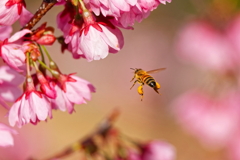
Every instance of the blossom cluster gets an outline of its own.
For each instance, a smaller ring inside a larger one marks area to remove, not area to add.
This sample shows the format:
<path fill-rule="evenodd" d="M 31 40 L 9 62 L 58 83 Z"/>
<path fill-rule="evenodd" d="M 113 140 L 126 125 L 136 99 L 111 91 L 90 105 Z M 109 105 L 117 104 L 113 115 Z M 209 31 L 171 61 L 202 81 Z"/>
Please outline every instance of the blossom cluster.
<path fill-rule="evenodd" d="M 134 25 L 135 21 L 140 22 L 149 15 L 150 11 L 154 10 L 160 3 L 166 4 L 166 1 L 151 0 L 152 1 L 140 0 L 133 0 L 129 1 L 121 0 L 113 0 L 107 1 L 99 0 L 95 1 L 91 0 L 89 1 L 84 1 L 80 3 L 80 10 L 77 10 L 75 6 L 70 2 L 60 3 L 64 5 L 64 10 L 58 14 L 57 20 L 58 28 L 63 31 L 64 42 L 62 42 L 63 50 L 68 49 L 72 54 L 74 58 L 85 58 L 89 61 L 102 59 L 106 57 L 110 53 L 117 53 L 123 46 L 124 41 L 122 33 L 118 27 L 126 29 L 130 29 Z M 166 0 L 169 2 L 172 2 L 170 0 Z M 87 5 L 90 8 L 86 8 Z"/>
<path fill-rule="evenodd" d="M 229 153 L 231 159 L 236 160 L 240 158 L 239 141 L 235 140 L 239 138 L 240 110 L 240 82 L 239 71 L 240 67 L 239 63 L 240 55 L 240 49 L 239 45 L 240 35 L 239 29 L 240 25 L 240 15 L 237 15 L 226 24 L 224 28 L 219 28 L 211 22 L 206 20 L 193 20 L 182 28 L 178 37 L 177 44 L 177 56 L 186 62 L 193 64 L 197 67 L 205 71 L 208 71 L 208 78 L 202 77 L 203 86 L 192 89 L 177 98 L 173 104 L 174 108 L 174 112 L 179 122 L 186 131 L 198 138 L 203 145 L 212 148 L 225 148 Z"/>
<path fill-rule="evenodd" d="M 88 61 L 104 59 L 110 53 L 116 53 L 121 50 L 124 44 L 123 34 L 119 28 L 128 29 L 132 29 L 135 22 L 140 22 L 150 14 L 160 4 L 170 3 L 172 0 L 111 0 L 107 1 L 103 0 L 55 0 L 43 1 L 41 6 L 34 15 L 26 9 L 26 4 L 24 0 L 0 0 L 0 56 L 6 65 L 0 67 L 0 104 L 8 110 L 8 117 L 10 125 L 20 127 L 29 123 L 36 124 L 41 121 L 45 121 L 49 118 L 52 118 L 52 110 L 59 110 L 74 113 L 74 104 L 81 104 L 85 103 L 91 99 L 91 93 L 95 91 L 95 87 L 89 82 L 75 75 L 75 73 L 69 74 L 62 73 L 56 62 L 51 57 L 45 46 L 50 46 L 57 40 L 61 45 L 62 51 L 66 50 L 70 51 L 75 59 L 83 58 Z M 58 28 L 62 31 L 62 36 L 56 37 L 54 34 L 54 28 L 44 23 L 34 29 L 32 29 L 50 8 L 55 5 L 60 5 L 64 6 L 63 11 L 59 13 L 56 19 Z M 12 145 L 12 139 L 10 135 L 17 133 L 3 124 L 0 125 L 0 137 L 8 139 L 8 143 L 0 140 L 0 146 Z M 12 25 L 18 20 L 23 28 L 12 35 Z M 14 102 L 10 108 L 6 102 Z M 22 84 L 23 92 L 17 87 Z M 44 60 L 47 56 L 47 62 Z"/>

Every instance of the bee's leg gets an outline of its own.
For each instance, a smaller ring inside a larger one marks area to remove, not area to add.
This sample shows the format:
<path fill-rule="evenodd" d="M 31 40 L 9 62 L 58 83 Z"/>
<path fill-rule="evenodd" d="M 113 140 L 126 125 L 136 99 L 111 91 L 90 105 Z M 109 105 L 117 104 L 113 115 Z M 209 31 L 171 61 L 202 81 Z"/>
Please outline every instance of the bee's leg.
<path fill-rule="evenodd" d="M 137 82 L 139 81 L 137 80 L 135 80 L 131 88 L 129 89 L 132 89 L 136 83 Z"/>
<path fill-rule="evenodd" d="M 135 74 L 134 76 L 130 82 L 132 82 L 135 78 Z"/>
<path fill-rule="evenodd" d="M 161 87 L 159 83 L 156 82 L 156 87 L 155 85 L 154 89 L 157 93 L 161 95 L 158 91 L 159 88 L 160 90 L 160 86 Z"/>
<path fill-rule="evenodd" d="M 138 92 L 141 96 L 141 102 L 143 98 L 143 85 L 140 85 L 138 88 Z"/>

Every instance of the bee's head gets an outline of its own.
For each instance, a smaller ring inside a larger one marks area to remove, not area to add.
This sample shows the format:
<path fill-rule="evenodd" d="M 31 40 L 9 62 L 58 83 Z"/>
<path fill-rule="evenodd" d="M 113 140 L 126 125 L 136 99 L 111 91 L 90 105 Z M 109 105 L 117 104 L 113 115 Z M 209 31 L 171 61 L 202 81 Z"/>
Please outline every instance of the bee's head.
<path fill-rule="evenodd" d="M 136 73 L 141 70 L 143 69 L 137 68 L 133 69 L 135 68 L 129 68 L 135 71 L 133 72 Z"/>

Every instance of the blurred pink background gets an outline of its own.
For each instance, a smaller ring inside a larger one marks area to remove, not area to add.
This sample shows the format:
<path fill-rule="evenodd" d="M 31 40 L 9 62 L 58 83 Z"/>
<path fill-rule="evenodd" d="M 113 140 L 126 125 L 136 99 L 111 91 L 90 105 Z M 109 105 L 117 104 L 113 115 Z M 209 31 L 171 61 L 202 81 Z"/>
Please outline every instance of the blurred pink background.
<path fill-rule="evenodd" d="M 121 115 L 116 125 L 124 133 L 139 140 L 146 141 L 153 139 L 161 139 L 166 140 L 176 147 L 178 160 L 225 160 L 225 156 L 221 150 L 208 150 L 202 147 L 198 140 L 183 131 L 176 121 L 172 113 L 171 103 L 178 95 L 199 84 L 204 73 L 191 65 L 186 65 L 180 62 L 175 56 L 174 44 L 176 35 L 179 29 L 193 13 L 192 3 L 188 1 L 181 1 L 173 0 L 172 4 L 160 5 L 157 10 L 154 10 L 149 17 L 140 24 L 136 23 L 133 30 L 122 30 L 125 38 L 125 44 L 123 49 L 117 54 L 110 54 L 106 59 L 98 61 L 88 62 L 84 59 L 74 60 L 69 52 L 61 53 L 59 45 L 56 41 L 54 46 L 47 48 L 55 61 L 64 73 L 70 73 L 77 72 L 77 75 L 91 82 L 96 88 L 96 93 L 93 94 L 92 100 L 85 105 L 75 105 L 76 112 L 71 115 L 58 111 L 53 111 L 53 119 L 40 123 L 36 126 L 29 124 L 20 129 L 16 128 L 19 134 L 14 136 L 15 146 L 6 148 L 0 148 L 0 160 L 23 160 L 32 157 L 39 159 L 46 158 L 60 151 L 72 143 L 91 132 L 102 118 L 103 118 L 115 108 L 120 108 Z M 137 85 L 130 91 L 131 84 L 130 81 L 133 76 L 133 71 L 129 68 L 141 68 L 145 70 L 150 70 L 165 67 L 168 69 L 152 76 L 161 84 L 160 95 L 156 94 L 150 87 L 144 85 L 144 98 L 142 102 L 137 92 Z M 48 25 L 56 27 L 56 15 L 62 10 L 62 6 L 55 6 L 40 22 L 48 21 Z M 27 7 L 31 12 L 35 12 L 36 8 L 40 5 L 40 1 L 26 0 Z M 0 121 L 8 124 L 5 110 L 0 107 Z M 56 29 L 56 35 L 61 36 L 60 30 Z M 16 23 L 15 30 L 20 29 Z M 75 159 L 72 157 L 65 159 Z M 75 158 L 79 157 L 75 154 Z"/>

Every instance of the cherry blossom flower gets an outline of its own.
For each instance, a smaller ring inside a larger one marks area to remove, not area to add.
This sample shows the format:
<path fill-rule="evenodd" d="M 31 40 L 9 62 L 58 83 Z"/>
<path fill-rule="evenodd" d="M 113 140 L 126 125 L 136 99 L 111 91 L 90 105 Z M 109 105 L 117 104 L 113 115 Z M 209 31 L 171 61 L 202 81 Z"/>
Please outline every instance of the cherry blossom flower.
<path fill-rule="evenodd" d="M 120 37 L 122 38 L 121 32 L 118 28 L 112 29 L 106 25 L 104 25 L 98 24 L 99 28 L 97 30 L 94 26 L 90 25 L 89 28 L 88 32 L 85 36 L 85 34 L 82 34 L 79 41 L 80 41 L 80 46 L 79 46 L 82 52 L 85 56 L 88 61 L 97 60 L 103 59 L 106 58 L 111 47 L 114 50 L 119 51 L 121 46 L 119 43 L 119 41 L 124 41 L 117 38 Z M 118 34 L 118 36 L 115 35 Z"/>
<path fill-rule="evenodd" d="M 89 5 L 91 10 L 99 17 L 100 13 L 105 17 L 109 16 L 114 17 L 115 20 L 113 21 L 115 25 L 128 29 L 129 27 L 134 25 L 135 21 L 140 22 L 149 15 L 150 11 L 151 11 L 157 8 L 157 7 L 160 3 L 165 4 L 167 3 L 165 2 L 171 2 L 171 0 L 120 0 L 122 1 L 116 0 L 111 0 L 107 1 L 101 0 L 85 0 L 84 2 L 88 5 Z"/>
<path fill-rule="evenodd" d="M 22 26 L 25 25 L 32 16 L 32 15 L 28 10 L 27 11 L 25 7 L 26 5 L 24 0 L 1 0 L 0 3 L 0 25 L 4 25 L 9 26 L 13 24 L 13 23 L 19 19 L 20 19 L 20 23 Z"/>
<path fill-rule="evenodd" d="M 111 0 L 107 1 L 101 0 L 87 0 L 89 1 L 85 1 L 87 5 L 89 5 L 91 9 L 95 14 L 95 15 L 99 16 L 101 12 L 105 17 L 108 16 L 119 17 L 121 16 L 121 12 L 125 12 L 129 11 L 131 6 L 134 5 L 136 5 L 137 1 L 138 0 L 130 0 L 132 1 L 126 0 L 119 1 L 117 0 Z"/>
<path fill-rule="evenodd" d="M 26 34 L 31 32 L 30 30 L 24 29 L 16 33 L 8 39 L 5 39 L 0 45 L 0 53 L 2 58 L 8 65 L 14 69 L 19 72 L 20 72 L 24 71 L 20 68 L 23 67 L 25 64 L 25 58 L 26 58 L 25 54 L 23 50 L 23 42 L 21 38 Z"/>
<path fill-rule="evenodd" d="M 156 141 L 152 141 L 143 146 L 143 151 L 141 155 L 142 160 L 174 160 L 176 156 L 175 149 L 172 145 L 168 143 L 163 141 L 159 141 L 155 140 Z"/>
<path fill-rule="evenodd" d="M 0 69 L 0 76 L 1 74 L 0 81 L 0 104 L 4 107 L 8 109 L 8 107 L 5 101 L 9 102 L 13 102 L 20 96 L 22 91 L 17 87 L 17 86 L 23 82 L 23 76 L 19 74 L 15 71 L 7 66 L 1 66 Z"/>
<path fill-rule="evenodd" d="M 74 106 L 75 104 L 79 104 L 86 103 L 86 100 L 90 100 L 91 98 L 91 92 L 95 92 L 95 89 L 92 84 L 88 82 L 85 80 L 73 75 L 74 74 L 65 75 L 61 74 L 58 79 L 58 81 L 53 81 L 49 84 L 54 87 L 54 88 L 57 93 L 57 97 L 54 99 L 52 99 L 52 108 L 58 109 L 62 111 L 66 111 L 66 110 L 70 113 L 72 113 L 74 110 Z"/>
<path fill-rule="evenodd" d="M 233 44 L 229 40 L 227 35 L 228 33 L 223 34 L 208 23 L 203 21 L 195 21 L 186 25 L 181 31 L 179 37 L 177 41 L 177 52 L 179 57 L 201 68 L 206 69 L 210 69 L 221 73 L 230 70 L 235 70 L 235 69 L 239 62 L 237 61 L 240 54 L 235 51 Z"/>
<path fill-rule="evenodd" d="M 5 147 L 9 146 L 13 146 L 14 144 L 12 134 L 17 134 L 17 132 L 4 124 L 0 123 L 0 146 Z"/>
<path fill-rule="evenodd" d="M 35 90 L 35 85 L 34 87 L 33 81 L 31 77 L 26 78 L 26 90 L 21 97 L 19 97 L 15 103 L 12 106 L 9 112 L 9 122 L 12 127 L 16 124 L 20 127 L 30 122 L 34 124 L 35 124 L 39 121 L 41 121 L 46 120 L 49 115 L 50 119 L 52 117 L 51 112 L 51 105 L 49 100 L 45 95 L 40 92 Z"/>
<path fill-rule="evenodd" d="M 157 8 L 160 3 L 165 4 L 166 4 L 166 2 L 170 3 L 172 1 L 170 0 L 124 0 L 120 1 L 112 0 L 107 1 L 101 0 L 86 0 L 85 3 L 90 6 L 90 9 L 99 17 L 100 13 L 105 17 L 109 16 L 114 17 L 113 21 L 115 25 L 128 29 L 129 27 L 134 25 L 135 21 L 140 22 L 149 15 L 150 11 L 152 11 Z"/>
<path fill-rule="evenodd" d="M 71 19 L 71 14 L 64 14 L 64 11 L 58 15 L 58 25 L 60 29 L 64 32 L 65 39 L 65 43 L 68 44 L 68 48 L 72 53 L 74 58 L 78 58 L 83 57 L 90 61 L 95 60 L 99 60 L 105 58 L 109 52 L 115 53 L 120 50 L 123 46 L 123 36 L 121 32 L 118 28 L 113 26 L 110 22 L 105 23 L 100 21 L 101 22 L 96 22 L 91 12 L 84 10 L 83 17 L 84 22 L 80 20 L 80 21 L 75 20 L 73 24 L 68 23 Z"/>
<path fill-rule="evenodd" d="M 121 16 L 114 18 L 116 19 L 111 19 L 111 22 L 115 25 L 122 28 L 127 29 L 132 29 L 132 27 L 135 23 L 137 20 L 137 22 L 141 22 L 141 21 L 149 16 L 150 12 L 151 11 L 146 9 L 144 12 L 144 8 L 141 7 L 140 4 L 138 4 L 136 5 L 131 7 L 131 10 L 127 12 L 123 12 L 122 11 Z"/>
<path fill-rule="evenodd" d="M 199 89 L 191 90 L 178 97 L 173 104 L 174 112 L 179 122 L 187 132 L 199 139 L 204 146 L 214 148 L 221 148 L 226 147 L 232 155 L 234 157 L 238 157 L 238 151 L 237 147 L 239 130 L 237 129 L 240 123 L 239 108 L 240 102 L 239 98 L 240 94 L 240 89 L 239 91 L 240 83 L 239 70 L 240 48 L 238 43 L 240 39 L 240 33 L 238 28 L 240 27 L 240 15 L 238 15 L 230 21 L 224 27 L 218 28 L 210 22 L 201 20 L 196 20 L 189 23 L 182 29 L 177 40 L 177 54 L 180 58 L 193 64 L 198 67 L 206 70 L 207 71 L 211 71 L 217 80 L 213 79 L 207 82 L 208 87 L 204 88 L 205 90 Z"/>
<path fill-rule="evenodd" d="M 205 93 L 197 90 L 193 90 L 186 93 L 182 95 L 174 101 L 173 105 L 173 109 L 178 121 L 183 127 L 183 128 L 196 137 L 201 141 L 203 145 L 213 147 L 222 147 L 226 145 L 230 141 L 237 130 L 240 121 L 239 112 L 240 99 L 239 98 L 240 94 L 235 91 L 230 91 L 224 94 L 220 97 L 216 97 L 215 99 L 211 97 Z"/>

